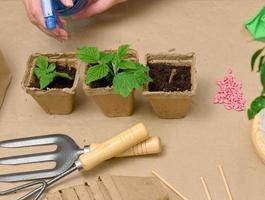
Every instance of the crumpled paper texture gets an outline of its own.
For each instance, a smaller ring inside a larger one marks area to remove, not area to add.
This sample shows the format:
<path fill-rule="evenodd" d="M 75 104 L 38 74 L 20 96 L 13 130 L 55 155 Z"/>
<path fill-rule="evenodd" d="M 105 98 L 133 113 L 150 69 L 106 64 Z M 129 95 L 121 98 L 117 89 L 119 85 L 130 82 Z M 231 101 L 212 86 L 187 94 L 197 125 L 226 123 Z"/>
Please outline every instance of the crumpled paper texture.
<path fill-rule="evenodd" d="M 264 41 L 265 43 L 265 6 L 258 12 L 259 13 L 250 20 L 245 23 L 246 28 L 247 28 L 252 35 L 255 40 Z"/>

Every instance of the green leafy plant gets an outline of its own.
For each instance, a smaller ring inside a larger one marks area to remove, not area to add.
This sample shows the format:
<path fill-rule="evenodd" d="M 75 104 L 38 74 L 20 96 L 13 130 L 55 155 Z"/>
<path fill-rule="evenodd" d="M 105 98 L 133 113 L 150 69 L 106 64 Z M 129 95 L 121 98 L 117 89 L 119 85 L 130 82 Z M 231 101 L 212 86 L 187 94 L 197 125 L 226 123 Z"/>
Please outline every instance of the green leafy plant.
<path fill-rule="evenodd" d="M 66 73 L 56 71 L 56 66 L 54 63 L 50 64 L 48 62 L 48 58 L 45 56 L 38 56 L 36 59 L 36 66 L 34 69 L 34 74 L 36 75 L 39 80 L 40 85 L 40 89 L 44 89 L 45 88 L 51 83 L 54 81 L 55 77 L 60 77 L 72 80 L 72 77 Z"/>
<path fill-rule="evenodd" d="M 91 66 L 87 69 L 85 83 L 89 84 L 100 79 L 105 78 L 112 81 L 112 85 L 115 92 L 125 97 L 129 95 L 133 89 L 140 88 L 146 83 L 152 81 L 147 72 L 150 69 L 143 65 L 136 62 L 130 61 L 125 59 L 129 49 L 129 45 L 121 45 L 116 52 L 101 52 L 95 47 L 87 47 L 79 48 L 76 53 L 77 57 L 84 62 L 88 63 Z"/>
<path fill-rule="evenodd" d="M 265 55 L 261 55 L 265 48 L 264 48 L 257 50 L 253 55 L 251 61 L 251 69 L 253 72 L 258 59 L 258 70 L 257 70 L 260 74 L 260 78 L 263 90 L 262 88 L 262 90 L 261 95 L 256 98 L 251 104 L 250 108 L 248 110 L 248 117 L 249 119 L 253 119 L 264 107 L 265 109 L 265 59 L 264 61 Z"/>

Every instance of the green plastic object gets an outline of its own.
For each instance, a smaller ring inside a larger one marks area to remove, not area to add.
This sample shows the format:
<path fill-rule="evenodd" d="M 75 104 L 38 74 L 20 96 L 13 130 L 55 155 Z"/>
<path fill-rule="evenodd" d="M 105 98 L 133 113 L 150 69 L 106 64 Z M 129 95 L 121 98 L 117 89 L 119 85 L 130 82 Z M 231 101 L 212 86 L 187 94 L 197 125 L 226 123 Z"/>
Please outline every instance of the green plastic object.
<path fill-rule="evenodd" d="M 265 6 L 264 6 L 255 17 L 254 17 L 250 20 L 245 23 L 246 28 L 247 28 L 252 35 L 255 40 L 264 41 L 265 43 Z"/>

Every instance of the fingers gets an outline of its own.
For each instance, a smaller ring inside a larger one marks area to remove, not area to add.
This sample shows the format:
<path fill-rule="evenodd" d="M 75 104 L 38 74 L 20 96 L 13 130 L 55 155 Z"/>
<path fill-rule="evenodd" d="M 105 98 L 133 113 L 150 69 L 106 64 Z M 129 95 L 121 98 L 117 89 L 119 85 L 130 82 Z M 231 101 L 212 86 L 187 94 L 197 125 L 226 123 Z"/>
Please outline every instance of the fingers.
<path fill-rule="evenodd" d="M 28 16 L 31 22 L 35 25 L 42 31 L 48 35 L 58 40 L 58 41 L 62 42 L 68 39 L 68 34 L 62 27 L 58 26 L 53 30 L 47 30 L 46 27 L 45 22 L 42 11 L 41 5 L 41 1 L 39 0 L 24 0 L 24 4 L 26 8 Z M 66 22 L 63 20 L 59 18 L 58 17 L 59 23 L 66 25 Z"/>
<path fill-rule="evenodd" d="M 63 19 L 60 17 L 58 17 L 58 21 L 60 26 L 63 28 L 63 27 L 67 26 L 67 21 Z"/>
<path fill-rule="evenodd" d="M 103 12 L 107 10 L 113 6 L 119 3 L 126 1 L 127 0 L 97 0 L 95 3 L 87 5 L 87 7 L 78 13 L 73 16 L 74 19 L 78 19 L 92 16 Z"/>
<path fill-rule="evenodd" d="M 72 7 L 73 5 L 73 0 L 60 0 L 62 4 L 63 4 L 67 7 Z"/>

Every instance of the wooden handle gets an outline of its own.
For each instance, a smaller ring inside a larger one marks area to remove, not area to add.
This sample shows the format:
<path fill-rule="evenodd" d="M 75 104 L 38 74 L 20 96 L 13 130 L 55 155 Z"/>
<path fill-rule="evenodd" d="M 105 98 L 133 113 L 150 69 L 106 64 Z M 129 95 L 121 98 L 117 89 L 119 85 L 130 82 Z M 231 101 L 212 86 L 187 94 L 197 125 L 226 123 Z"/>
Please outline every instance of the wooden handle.
<path fill-rule="evenodd" d="M 158 136 L 155 136 L 151 137 L 145 141 L 134 146 L 121 154 L 115 157 L 123 157 L 138 156 L 143 155 L 156 154 L 161 153 L 162 149 L 162 146 L 160 138 Z M 101 145 L 99 144 L 91 144 L 90 146 L 90 150 L 94 150 Z"/>
<path fill-rule="evenodd" d="M 81 155 L 79 160 L 85 170 L 89 170 L 93 168 L 102 162 L 118 155 L 124 152 L 139 143 L 145 140 L 149 137 L 148 133 L 145 127 L 142 123 L 140 123 L 112 138 L 102 144 L 94 150 L 88 153 Z"/>

